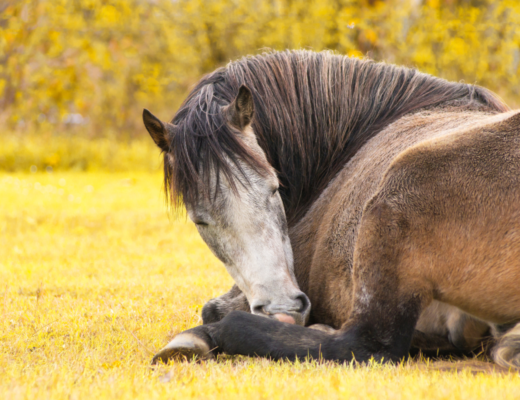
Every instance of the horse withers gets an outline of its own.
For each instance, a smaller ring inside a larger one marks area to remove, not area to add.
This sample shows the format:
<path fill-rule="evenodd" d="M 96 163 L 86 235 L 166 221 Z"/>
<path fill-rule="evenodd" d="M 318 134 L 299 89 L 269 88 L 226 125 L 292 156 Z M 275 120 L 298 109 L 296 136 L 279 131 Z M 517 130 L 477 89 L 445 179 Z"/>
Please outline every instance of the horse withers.
<path fill-rule="evenodd" d="M 427 347 L 440 342 L 463 352 L 479 345 L 490 331 L 496 338 L 492 359 L 503 365 L 520 366 L 520 289 L 520 230 L 520 117 L 485 88 L 446 81 L 409 69 L 325 53 L 289 51 L 245 58 L 213 72 L 199 82 L 170 123 L 163 123 L 145 110 L 143 117 L 146 128 L 164 153 L 165 185 L 170 198 L 177 206 L 183 203 L 205 242 L 225 265 L 237 285 L 227 294 L 211 301 L 202 311 L 205 324 L 181 333 L 154 357 L 154 361 L 183 356 L 211 357 L 221 352 L 289 359 L 312 357 L 341 361 L 400 360 L 408 354 L 412 343 Z M 304 327 L 311 324 L 322 324 L 316 330 Z"/>

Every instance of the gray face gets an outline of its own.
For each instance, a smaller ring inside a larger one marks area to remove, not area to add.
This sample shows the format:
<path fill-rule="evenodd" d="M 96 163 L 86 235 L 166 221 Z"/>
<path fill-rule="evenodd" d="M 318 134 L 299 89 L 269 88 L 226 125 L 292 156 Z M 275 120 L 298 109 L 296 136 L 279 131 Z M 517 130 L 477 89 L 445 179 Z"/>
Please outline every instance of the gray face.
<path fill-rule="evenodd" d="M 238 286 L 246 296 L 254 314 L 272 317 L 287 322 L 293 322 L 303 325 L 307 322 L 310 310 L 310 303 L 306 295 L 300 291 L 293 270 L 293 257 L 282 200 L 278 192 L 278 180 L 273 170 L 269 171 L 269 176 L 263 176 L 243 165 L 249 183 L 245 185 L 237 184 L 238 193 L 232 191 L 224 177 L 212 177 L 211 182 L 221 182 L 216 198 L 203 197 L 195 204 L 187 207 L 188 216 L 196 225 L 201 236 L 213 252 L 224 264 Z M 244 130 L 244 142 L 258 154 L 265 158 L 250 127 Z M 213 186 L 210 193 L 215 193 Z"/>

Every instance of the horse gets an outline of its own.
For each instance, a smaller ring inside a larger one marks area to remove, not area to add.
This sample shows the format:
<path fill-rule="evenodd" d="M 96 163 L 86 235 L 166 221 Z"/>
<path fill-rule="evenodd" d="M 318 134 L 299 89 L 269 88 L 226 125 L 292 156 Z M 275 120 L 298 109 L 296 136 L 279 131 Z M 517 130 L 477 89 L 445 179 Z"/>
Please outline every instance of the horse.
<path fill-rule="evenodd" d="M 236 283 L 230 292 L 205 304 L 202 314 L 204 324 L 181 333 L 156 354 L 152 363 L 185 357 L 211 358 L 223 353 L 293 360 L 309 357 L 342 362 L 374 360 L 399 363 L 413 347 L 443 347 L 465 351 L 480 345 L 488 335 L 493 335 L 492 359 L 500 365 L 520 367 L 520 139 L 520 113 L 512 110 L 490 90 L 474 85 L 451 82 L 409 68 L 342 56 L 331 52 L 283 51 L 242 58 L 205 76 L 193 89 L 170 122 L 163 122 L 144 109 L 144 126 L 164 154 L 164 184 L 170 205 L 184 208 L 212 252 L 221 260 Z"/>

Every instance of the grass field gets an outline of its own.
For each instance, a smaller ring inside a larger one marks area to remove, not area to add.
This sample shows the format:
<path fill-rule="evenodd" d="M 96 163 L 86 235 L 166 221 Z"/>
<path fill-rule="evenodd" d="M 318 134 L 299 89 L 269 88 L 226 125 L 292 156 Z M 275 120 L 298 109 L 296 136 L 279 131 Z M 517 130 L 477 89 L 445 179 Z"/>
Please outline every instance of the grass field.
<path fill-rule="evenodd" d="M 197 364 L 179 363 L 150 369 L 151 356 L 175 334 L 200 323 L 200 310 L 205 301 L 230 289 L 232 282 L 222 265 L 210 254 L 192 225 L 183 219 L 168 219 L 161 189 L 161 175 L 151 173 L 70 173 L 0 174 L 0 399 L 115 399 L 211 398 L 234 399 L 325 398 L 394 399 L 520 399 L 520 377 L 518 373 L 480 372 L 468 369 L 444 371 L 441 364 L 412 361 L 400 366 L 373 365 L 362 367 L 311 362 L 289 363 L 234 357 Z"/>

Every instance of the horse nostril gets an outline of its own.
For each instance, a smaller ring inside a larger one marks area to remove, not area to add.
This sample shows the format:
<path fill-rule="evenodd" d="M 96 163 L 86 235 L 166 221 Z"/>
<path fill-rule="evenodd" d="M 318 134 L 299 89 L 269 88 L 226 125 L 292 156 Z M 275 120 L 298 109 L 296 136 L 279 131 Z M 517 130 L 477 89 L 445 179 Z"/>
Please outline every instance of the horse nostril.
<path fill-rule="evenodd" d="M 260 302 L 262 303 L 257 303 L 252 305 L 251 309 L 253 314 L 262 315 L 267 315 L 270 313 L 266 312 L 265 307 L 270 303 Z"/>
<path fill-rule="evenodd" d="M 302 293 L 296 297 L 296 300 L 299 300 L 301 304 L 301 306 L 298 312 L 305 314 L 308 310 L 310 307 L 310 301 L 306 295 Z"/>
<path fill-rule="evenodd" d="M 263 306 L 259 305 L 254 307 L 253 308 L 253 314 L 265 314 L 264 309 L 263 311 Z"/>

